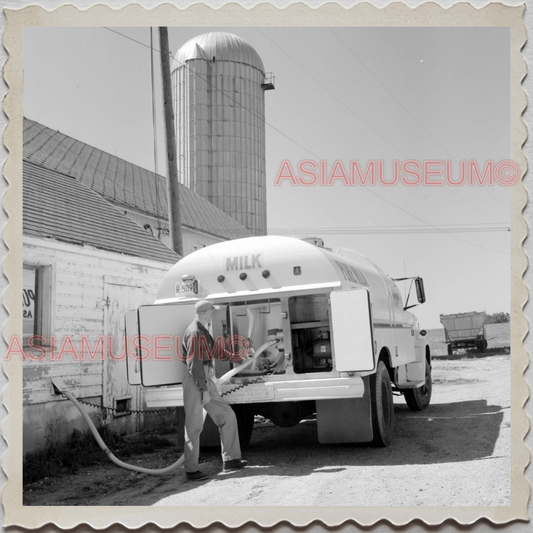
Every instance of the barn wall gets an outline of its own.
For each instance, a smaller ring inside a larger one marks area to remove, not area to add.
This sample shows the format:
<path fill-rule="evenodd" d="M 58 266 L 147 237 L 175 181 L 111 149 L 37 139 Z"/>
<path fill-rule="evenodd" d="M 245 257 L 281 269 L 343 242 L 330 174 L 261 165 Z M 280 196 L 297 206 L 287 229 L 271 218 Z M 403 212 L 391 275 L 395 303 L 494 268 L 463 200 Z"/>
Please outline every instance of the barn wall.
<path fill-rule="evenodd" d="M 109 402 L 116 396 L 124 396 L 125 391 L 135 399 L 134 408 L 145 406 L 140 387 L 129 387 L 125 378 L 125 362 L 110 366 L 104 355 L 106 347 L 102 336 L 111 334 L 110 324 L 105 322 L 110 310 L 109 300 L 110 288 L 120 286 L 123 295 L 128 296 L 130 291 L 136 291 L 138 305 L 153 303 L 161 280 L 171 264 L 157 262 L 49 240 L 24 237 L 23 258 L 25 265 L 52 265 L 52 298 L 46 303 L 52 316 L 52 331 L 55 357 L 52 357 L 52 338 L 47 342 L 46 355 L 34 348 L 32 357 L 27 357 L 23 364 L 23 419 L 24 453 L 43 447 L 50 438 L 61 439 L 69 435 L 73 427 L 80 426 L 80 415 L 68 401 L 54 394 L 50 380 L 55 379 L 77 397 L 99 404 Z M 102 416 L 102 411 L 88 408 L 94 420 L 115 426 L 122 434 L 142 429 L 144 420 L 129 415 L 118 418 Z M 114 317 L 123 316 L 121 305 L 130 306 L 132 300 L 118 298 L 113 304 Z"/>

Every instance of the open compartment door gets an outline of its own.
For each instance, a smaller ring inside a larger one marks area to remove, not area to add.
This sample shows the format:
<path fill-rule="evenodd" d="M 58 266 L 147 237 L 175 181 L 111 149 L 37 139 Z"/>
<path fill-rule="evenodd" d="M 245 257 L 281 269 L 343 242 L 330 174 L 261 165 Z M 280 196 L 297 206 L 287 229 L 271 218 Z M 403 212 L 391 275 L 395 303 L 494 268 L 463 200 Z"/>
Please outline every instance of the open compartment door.
<path fill-rule="evenodd" d="M 186 329 L 193 320 L 195 316 L 194 306 L 196 301 L 179 304 L 139 306 L 138 312 L 140 359 L 140 366 L 141 382 L 143 386 L 148 387 L 180 384 L 182 380 L 182 372 L 185 368 L 185 364 L 179 357 L 181 350 L 181 342 Z"/>
<path fill-rule="evenodd" d="M 346 291 L 331 291 L 331 315 L 332 333 L 335 367 L 336 371 L 372 371 L 374 367 L 373 340 L 371 317 L 370 297 L 366 288 Z"/>
<path fill-rule="evenodd" d="M 124 337 L 126 345 L 127 380 L 130 385 L 141 385 L 140 363 L 133 344 L 134 340 L 138 337 L 139 333 L 137 315 L 137 309 L 126 311 L 125 316 L 125 332 Z"/>

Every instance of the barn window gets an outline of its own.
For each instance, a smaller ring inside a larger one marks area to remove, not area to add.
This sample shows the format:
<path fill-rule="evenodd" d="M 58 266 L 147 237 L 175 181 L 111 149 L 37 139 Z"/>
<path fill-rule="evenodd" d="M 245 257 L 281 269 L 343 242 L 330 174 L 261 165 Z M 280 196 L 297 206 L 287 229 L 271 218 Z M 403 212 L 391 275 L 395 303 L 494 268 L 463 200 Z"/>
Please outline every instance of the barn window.
<path fill-rule="evenodd" d="M 52 286 L 53 266 L 42 266 L 23 264 L 23 344 L 28 346 L 30 338 L 34 337 L 34 343 L 45 346 L 49 345 L 52 332 L 52 307 L 53 295 Z M 39 338 L 43 337 L 44 341 Z"/>

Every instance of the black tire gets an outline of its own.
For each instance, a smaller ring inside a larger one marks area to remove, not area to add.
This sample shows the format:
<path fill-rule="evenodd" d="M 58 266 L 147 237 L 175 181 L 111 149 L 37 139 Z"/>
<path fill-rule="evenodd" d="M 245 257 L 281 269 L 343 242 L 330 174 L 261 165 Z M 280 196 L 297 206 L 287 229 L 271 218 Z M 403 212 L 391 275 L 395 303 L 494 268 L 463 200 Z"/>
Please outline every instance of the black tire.
<path fill-rule="evenodd" d="M 232 405 L 231 407 L 235 413 L 237 420 L 240 446 L 242 451 L 248 448 L 251 439 L 254 426 L 254 414 L 247 405 Z"/>
<path fill-rule="evenodd" d="M 415 389 L 405 389 L 404 394 L 405 400 L 410 410 L 415 411 L 421 411 L 427 408 L 430 404 L 432 392 L 432 384 L 431 367 L 426 360 L 426 366 L 425 373 L 426 381 L 423 386 Z"/>
<path fill-rule="evenodd" d="M 392 441 L 394 430 L 394 408 L 391 381 L 386 365 L 383 361 L 379 361 L 376 373 L 370 376 L 370 386 L 372 418 L 373 439 L 370 444 L 377 447 L 385 447 L 390 445 Z"/>
<path fill-rule="evenodd" d="M 447 347 L 447 352 L 449 356 L 453 355 L 453 349 L 452 344 L 448 344 Z"/>

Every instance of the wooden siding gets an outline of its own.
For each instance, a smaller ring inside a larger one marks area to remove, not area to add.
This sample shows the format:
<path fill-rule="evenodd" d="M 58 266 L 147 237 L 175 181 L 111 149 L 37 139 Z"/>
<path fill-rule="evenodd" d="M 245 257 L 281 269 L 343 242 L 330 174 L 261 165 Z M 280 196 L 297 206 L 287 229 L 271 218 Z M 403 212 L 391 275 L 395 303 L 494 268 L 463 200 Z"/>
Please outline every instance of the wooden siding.
<path fill-rule="evenodd" d="M 107 366 L 103 352 L 103 337 L 110 327 L 104 323 L 107 311 L 105 294 L 109 284 L 119 283 L 127 295 L 129 286 L 140 295 L 141 305 L 154 302 L 162 278 L 171 264 L 130 257 L 85 247 L 24 236 L 23 259 L 25 264 L 41 266 L 53 264 L 54 274 L 53 298 L 49 304 L 51 308 L 56 360 L 52 359 L 50 346 L 46 346 L 46 356 L 34 348 L 34 359 L 27 357 L 23 364 L 23 392 L 25 445 L 32 449 L 39 440 L 46 442 L 46 433 L 52 431 L 57 423 L 57 412 L 65 410 L 64 400 L 53 392 L 51 380 L 55 378 L 62 381 L 77 398 L 103 398 L 105 385 L 108 389 L 105 400 L 120 395 L 113 391 L 113 378 L 103 374 Z M 59 358 L 60 347 L 68 336 L 73 343 L 67 345 L 76 353 L 65 353 Z M 56 403 L 60 411 L 40 406 L 47 403 Z M 36 425 L 35 409 L 46 416 L 40 416 Z M 122 316 L 122 309 L 115 309 L 116 316 Z M 97 351 L 98 339 L 102 340 Z M 89 354 L 87 347 L 95 353 Z"/>

